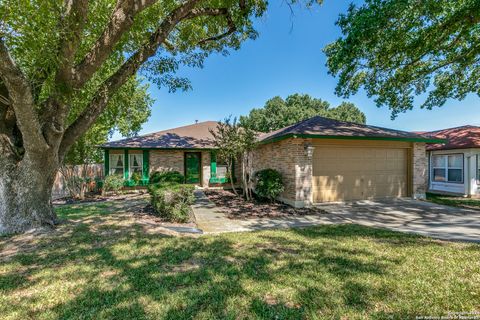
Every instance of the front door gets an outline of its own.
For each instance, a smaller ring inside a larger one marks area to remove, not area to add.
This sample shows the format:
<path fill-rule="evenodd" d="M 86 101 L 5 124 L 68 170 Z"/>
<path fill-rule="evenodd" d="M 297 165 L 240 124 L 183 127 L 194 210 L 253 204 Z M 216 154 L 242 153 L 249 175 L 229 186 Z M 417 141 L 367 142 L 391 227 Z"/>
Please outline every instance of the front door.
<path fill-rule="evenodd" d="M 185 155 L 185 177 L 186 183 L 200 183 L 201 165 L 200 167 L 201 153 L 197 152 L 186 152 Z"/>

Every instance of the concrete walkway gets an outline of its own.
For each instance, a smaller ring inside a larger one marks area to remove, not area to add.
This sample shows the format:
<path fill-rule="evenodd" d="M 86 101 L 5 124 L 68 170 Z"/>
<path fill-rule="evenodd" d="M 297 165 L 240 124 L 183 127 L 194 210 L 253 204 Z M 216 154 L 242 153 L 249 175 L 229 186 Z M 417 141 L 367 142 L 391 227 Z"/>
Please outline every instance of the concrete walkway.
<path fill-rule="evenodd" d="M 250 229 L 242 227 L 238 222 L 238 220 L 228 219 L 225 214 L 216 209 L 215 204 L 208 199 L 202 190 L 194 190 L 195 198 L 195 202 L 192 206 L 197 225 L 197 227 L 203 231 L 203 233 L 220 233 L 229 232 L 250 231 Z"/>
<path fill-rule="evenodd" d="M 441 239 L 480 242 L 480 211 L 464 209 L 434 204 L 427 202 L 405 199 L 400 199 L 384 201 L 362 201 L 350 203 L 318 205 L 328 213 L 305 216 L 296 216 L 280 218 L 266 218 L 239 220 L 229 219 L 213 205 L 200 189 L 195 192 L 196 202 L 193 208 L 198 227 L 205 233 L 213 233 L 234 232 L 278 228 L 304 227 L 309 226 L 327 224 L 353 223 L 371 227 L 379 227 L 399 231 L 419 234 Z"/>

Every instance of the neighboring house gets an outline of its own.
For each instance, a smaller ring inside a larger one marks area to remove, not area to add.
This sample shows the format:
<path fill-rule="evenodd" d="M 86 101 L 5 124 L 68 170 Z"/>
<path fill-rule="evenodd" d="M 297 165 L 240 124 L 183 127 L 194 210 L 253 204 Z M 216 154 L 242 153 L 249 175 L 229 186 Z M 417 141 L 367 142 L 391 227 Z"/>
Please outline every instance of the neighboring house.
<path fill-rule="evenodd" d="M 448 139 L 447 144 L 432 144 L 427 146 L 429 161 L 429 191 L 440 193 L 450 193 L 459 195 L 470 196 L 480 195 L 480 127 L 470 126 L 459 127 L 424 133 L 427 135 L 434 138 Z"/>
<path fill-rule="evenodd" d="M 298 208 L 320 202 L 409 197 L 421 198 L 425 197 L 427 172 L 426 143 L 442 143 L 444 140 L 408 132 L 338 121 L 321 117 L 315 117 L 259 137 L 259 145 L 253 152 L 253 171 L 272 167 L 283 174 L 285 189 L 279 199 Z M 195 183 L 204 187 L 227 182 L 225 176 L 226 168 L 224 162 L 217 156 L 209 129 L 216 128 L 216 122 L 210 121 L 104 144 L 106 173 L 113 174 L 123 174 L 128 181 L 134 171 L 140 173 L 146 183 L 149 173 L 155 171 L 174 170 L 184 173 L 188 183 Z"/>

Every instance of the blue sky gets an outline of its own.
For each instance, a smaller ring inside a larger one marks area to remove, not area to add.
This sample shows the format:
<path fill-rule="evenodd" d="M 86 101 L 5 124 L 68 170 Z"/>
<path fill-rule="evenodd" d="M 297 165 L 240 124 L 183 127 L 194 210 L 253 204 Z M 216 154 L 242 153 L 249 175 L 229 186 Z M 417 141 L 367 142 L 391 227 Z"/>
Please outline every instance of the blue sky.
<path fill-rule="evenodd" d="M 226 116 L 247 114 L 251 108 L 264 106 L 265 101 L 275 96 L 285 97 L 294 93 L 304 93 L 328 101 L 334 106 L 345 100 L 334 94 L 336 80 L 328 74 L 325 66 L 326 58 L 322 50 L 324 46 L 333 41 L 340 35 L 339 30 L 334 24 L 339 14 L 346 11 L 350 1 L 336 0 L 325 0 L 324 4 L 311 10 L 294 6 L 294 16 L 283 1 L 272 1 L 267 14 L 256 22 L 259 38 L 245 43 L 239 51 L 234 51 L 228 56 L 214 55 L 208 58 L 203 69 L 184 69 L 179 72 L 190 79 L 194 89 L 186 92 L 169 93 L 166 89 L 159 90 L 152 84 L 149 92 L 155 100 L 150 119 L 144 125 L 140 134 L 147 133 L 194 123 L 195 120 L 223 120 Z M 418 108 L 407 113 L 399 115 L 393 122 L 390 118 L 390 111 L 386 108 L 378 109 L 372 100 L 361 92 L 347 100 L 356 104 L 366 115 L 368 124 L 404 130 L 432 130 L 469 124 L 480 125 L 480 116 L 478 110 L 480 99 L 475 94 L 462 101 L 450 101 L 442 107 L 432 110 L 422 110 Z M 120 138 L 116 133 L 112 139 Z"/>

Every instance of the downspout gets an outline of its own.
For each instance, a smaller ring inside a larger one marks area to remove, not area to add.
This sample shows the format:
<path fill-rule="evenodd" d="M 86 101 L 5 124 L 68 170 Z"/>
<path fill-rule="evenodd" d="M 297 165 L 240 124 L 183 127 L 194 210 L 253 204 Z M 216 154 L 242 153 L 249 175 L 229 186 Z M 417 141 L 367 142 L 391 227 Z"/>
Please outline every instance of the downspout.
<path fill-rule="evenodd" d="M 467 159 L 467 167 L 466 174 L 468 183 L 467 184 L 467 197 L 470 197 L 471 195 L 472 184 L 471 177 L 471 160 L 472 156 L 468 156 Z"/>

